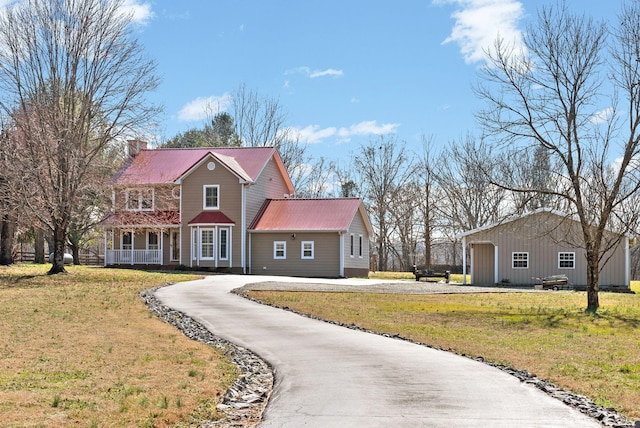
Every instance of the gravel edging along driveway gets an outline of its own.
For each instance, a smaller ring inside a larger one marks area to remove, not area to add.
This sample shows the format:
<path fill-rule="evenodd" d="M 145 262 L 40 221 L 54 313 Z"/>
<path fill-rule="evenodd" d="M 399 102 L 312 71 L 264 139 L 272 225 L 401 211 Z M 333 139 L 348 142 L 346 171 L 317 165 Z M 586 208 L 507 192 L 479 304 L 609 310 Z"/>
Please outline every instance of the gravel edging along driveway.
<path fill-rule="evenodd" d="M 234 384 L 227 392 L 218 406 L 218 410 L 226 415 L 220 421 L 203 421 L 198 427 L 252 427 L 258 424 L 268 401 L 273 385 L 274 376 L 271 366 L 249 350 L 217 337 L 200 324 L 183 313 L 172 309 L 162 304 L 154 295 L 155 288 L 140 293 L 150 311 L 177 328 L 190 338 L 216 347 L 231 355 L 241 374 Z M 471 292 L 538 292 L 538 290 L 525 289 L 519 290 L 498 288 L 462 286 L 441 283 L 425 285 L 406 282 L 398 283 L 385 283 L 362 286 L 358 285 L 302 284 L 283 282 L 252 283 L 231 291 L 236 294 L 261 304 L 266 304 L 245 294 L 251 290 L 265 290 L 390 293 L 419 294 Z M 624 428 L 640 428 L 640 421 L 631 422 L 611 408 L 605 408 L 594 403 L 587 397 L 563 389 L 525 370 L 520 370 L 486 361 L 481 357 L 474 357 L 463 354 L 460 355 L 495 367 L 512 375 L 522 382 L 532 385 L 551 396 L 593 418 L 605 427 Z M 348 325 L 297 312 L 287 307 L 273 306 L 304 316 L 355 330 L 411 342 L 423 346 L 448 352 L 453 351 L 424 343 L 414 342 L 397 334 L 384 334 L 368 330 L 353 324 Z"/>

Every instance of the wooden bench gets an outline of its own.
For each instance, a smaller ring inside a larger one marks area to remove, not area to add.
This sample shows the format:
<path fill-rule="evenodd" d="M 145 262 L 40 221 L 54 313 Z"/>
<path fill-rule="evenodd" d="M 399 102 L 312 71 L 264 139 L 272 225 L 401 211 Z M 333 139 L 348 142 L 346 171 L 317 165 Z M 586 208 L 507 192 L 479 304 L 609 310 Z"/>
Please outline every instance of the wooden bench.
<path fill-rule="evenodd" d="M 441 278 L 445 279 L 446 283 L 449 283 L 450 277 L 450 271 L 436 271 L 419 266 L 414 266 L 414 274 L 417 282 L 422 278 Z"/>

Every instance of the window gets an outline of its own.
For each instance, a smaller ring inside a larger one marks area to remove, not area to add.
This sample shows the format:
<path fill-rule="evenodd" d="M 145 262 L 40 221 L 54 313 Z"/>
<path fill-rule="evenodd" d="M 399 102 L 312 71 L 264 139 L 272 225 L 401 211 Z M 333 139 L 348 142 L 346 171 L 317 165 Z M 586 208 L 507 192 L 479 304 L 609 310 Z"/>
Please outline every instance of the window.
<path fill-rule="evenodd" d="M 150 250 L 158 250 L 159 248 L 158 233 L 149 231 L 147 234 L 147 249 Z"/>
<path fill-rule="evenodd" d="M 214 229 L 201 229 L 200 244 L 200 251 L 201 259 L 214 259 Z"/>
<path fill-rule="evenodd" d="M 154 189 L 131 189 L 126 191 L 126 210 L 145 211 L 152 211 L 154 208 Z"/>
<path fill-rule="evenodd" d="M 219 230 L 219 259 L 222 260 L 228 260 L 228 239 L 229 229 L 225 228 L 223 228 Z"/>
<path fill-rule="evenodd" d="M 361 235 L 359 235 L 359 258 L 362 258 L 363 256 L 363 236 Z"/>
<path fill-rule="evenodd" d="M 219 209 L 219 185 L 205 185 L 203 188 L 203 209 Z"/>
<path fill-rule="evenodd" d="M 512 268 L 517 269 L 527 269 L 528 267 L 528 253 L 526 252 L 516 252 L 512 253 Z"/>
<path fill-rule="evenodd" d="M 286 259 L 286 241 L 274 241 L 274 259 Z"/>
<path fill-rule="evenodd" d="M 575 252 L 559 252 L 558 255 L 558 268 L 561 269 L 575 269 Z"/>
<path fill-rule="evenodd" d="M 314 241 L 302 241 L 301 244 L 301 258 L 304 259 L 314 259 Z"/>
<path fill-rule="evenodd" d="M 124 250 L 131 250 L 132 248 L 132 232 L 123 232 L 122 234 L 121 245 L 121 249 Z"/>
<path fill-rule="evenodd" d="M 350 257 L 354 257 L 354 236 L 352 233 L 350 236 Z"/>

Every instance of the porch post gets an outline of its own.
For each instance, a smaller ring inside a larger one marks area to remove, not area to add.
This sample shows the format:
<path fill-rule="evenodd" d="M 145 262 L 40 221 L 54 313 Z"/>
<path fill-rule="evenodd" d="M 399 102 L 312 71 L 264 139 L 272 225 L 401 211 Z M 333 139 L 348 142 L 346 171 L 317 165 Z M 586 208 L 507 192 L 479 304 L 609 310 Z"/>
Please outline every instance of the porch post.
<path fill-rule="evenodd" d="M 164 242 L 163 235 L 164 229 L 160 229 L 158 239 L 159 239 L 160 257 L 160 266 L 164 265 L 163 264 L 163 240 Z M 169 234 L 169 238 L 170 240 L 170 236 Z"/>
<path fill-rule="evenodd" d="M 106 267 L 107 265 L 107 259 L 108 239 L 108 232 L 106 227 L 104 230 L 104 255 L 103 266 Z"/>
<path fill-rule="evenodd" d="M 624 241 L 625 239 L 625 286 L 630 288 L 630 247 L 629 238 L 625 236 Z"/>
<path fill-rule="evenodd" d="M 135 231 L 133 228 L 131 231 L 131 244 L 130 265 L 134 265 L 134 261 L 135 253 L 134 248 L 135 250 Z"/>
<path fill-rule="evenodd" d="M 466 237 L 465 235 L 462 239 L 462 246 L 463 276 L 463 285 L 466 285 L 466 265 L 467 267 L 466 258 L 467 257 L 466 250 Z"/>
<path fill-rule="evenodd" d="M 499 250 L 498 246 L 494 244 L 494 283 L 497 284 L 499 283 L 498 274 L 499 274 L 498 270 L 499 266 L 499 259 L 498 261 Z"/>

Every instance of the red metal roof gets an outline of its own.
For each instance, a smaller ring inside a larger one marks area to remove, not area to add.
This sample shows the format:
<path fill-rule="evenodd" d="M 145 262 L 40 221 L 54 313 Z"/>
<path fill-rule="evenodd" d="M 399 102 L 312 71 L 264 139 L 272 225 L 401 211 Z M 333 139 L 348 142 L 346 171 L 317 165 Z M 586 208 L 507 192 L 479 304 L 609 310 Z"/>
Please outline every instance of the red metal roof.
<path fill-rule="evenodd" d="M 248 229 L 259 231 L 291 231 L 295 230 L 314 231 L 340 231 L 348 229 L 362 202 L 359 198 L 336 198 L 332 199 L 271 199 L 266 201 Z"/>
<path fill-rule="evenodd" d="M 165 226 L 180 225 L 180 215 L 178 211 L 120 211 L 120 212 L 108 214 L 106 218 L 101 221 L 100 225 L 105 226 L 123 226 L 142 227 Z"/>
<path fill-rule="evenodd" d="M 187 223 L 189 224 L 228 224 L 235 225 L 235 222 L 228 217 L 223 213 L 219 211 L 203 211 Z"/>
<path fill-rule="evenodd" d="M 273 147 L 230 147 L 226 148 L 167 149 L 142 150 L 121 169 L 113 178 L 113 184 L 132 185 L 172 183 L 179 179 L 201 160 L 210 155 L 214 157 L 241 178 L 248 180 L 255 180 L 270 159 L 276 152 Z"/>

